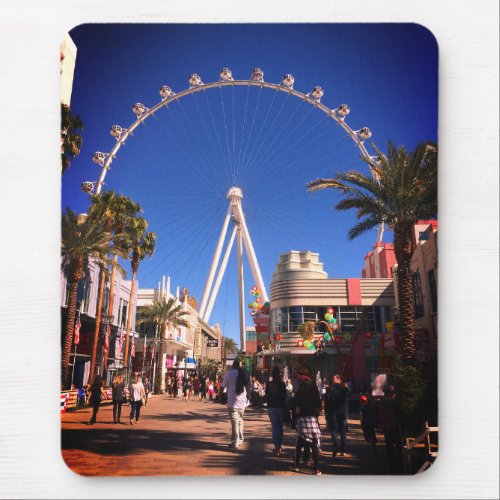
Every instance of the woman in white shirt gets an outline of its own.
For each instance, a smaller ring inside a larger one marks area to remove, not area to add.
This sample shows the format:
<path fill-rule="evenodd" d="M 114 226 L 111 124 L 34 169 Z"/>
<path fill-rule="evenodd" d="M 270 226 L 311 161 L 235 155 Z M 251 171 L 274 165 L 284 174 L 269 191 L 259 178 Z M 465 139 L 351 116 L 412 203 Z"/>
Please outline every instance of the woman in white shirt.
<path fill-rule="evenodd" d="M 143 403 L 143 399 L 146 395 L 144 387 L 140 379 L 139 375 L 136 375 L 133 382 L 130 386 L 130 399 L 131 397 L 130 405 L 131 409 L 130 416 L 130 424 L 133 425 L 134 423 L 134 416 L 135 418 L 135 423 L 138 423 L 140 414 L 140 409 Z"/>

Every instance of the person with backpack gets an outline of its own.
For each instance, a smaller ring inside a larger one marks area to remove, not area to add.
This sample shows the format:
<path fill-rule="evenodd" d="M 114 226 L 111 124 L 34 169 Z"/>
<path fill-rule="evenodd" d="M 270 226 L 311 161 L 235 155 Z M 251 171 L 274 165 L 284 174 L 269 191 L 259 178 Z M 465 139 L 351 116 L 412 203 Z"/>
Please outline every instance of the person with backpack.
<path fill-rule="evenodd" d="M 245 371 L 240 366 L 240 361 L 235 359 L 230 370 L 225 375 L 220 385 L 223 388 L 227 389 L 227 403 L 228 413 L 231 424 L 231 438 L 230 447 L 236 449 L 240 447 L 244 440 L 243 427 L 243 420 L 245 409 L 248 405 L 248 397 L 249 391 L 247 387 L 248 383 Z"/>
<path fill-rule="evenodd" d="M 328 428 L 330 431 L 333 443 L 333 457 L 334 459 L 340 451 L 340 456 L 345 456 L 348 413 L 348 406 L 350 393 L 350 389 L 339 374 L 335 374 L 332 378 L 332 383 L 330 384 L 325 396 L 325 416 Z M 340 433 L 340 446 L 337 438 Z"/>
<path fill-rule="evenodd" d="M 307 445 L 312 448 L 315 475 L 322 475 L 319 466 L 319 458 L 321 447 L 322 437 L 318 422 L 318 418 L 321 411 L 321 400 L 318 388 L 311 378 L 311 370 L 306 364 L 299 368 L 297 377 L 299 385 L 293 401 L 294 411 L 296 415 L 295 426 L 297 434 L 297 439 L 294 462 L 292 469 L 296 472 L 300 472 L 300 462 L 302 451 Z"/>

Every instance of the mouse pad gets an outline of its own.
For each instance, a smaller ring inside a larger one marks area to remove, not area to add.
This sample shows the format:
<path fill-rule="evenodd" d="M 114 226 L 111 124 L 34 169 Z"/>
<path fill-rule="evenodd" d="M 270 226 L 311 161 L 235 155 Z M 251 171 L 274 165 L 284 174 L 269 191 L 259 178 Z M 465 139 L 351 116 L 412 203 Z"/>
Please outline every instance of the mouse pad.
<path fill-rule="evenodd" d="M 430 468 L 438 454 L 437 355 L 437 237 L 438 233 L 437 188 L 438 46 L 433 34 L 420 24 L 83 24 L 72 29 L 62 42 L 60 55 L 62 199 L 61 212 L 61 440 L 63 460 L 76 473 L 87 476 L 364 475 L 414 475 Z"/>

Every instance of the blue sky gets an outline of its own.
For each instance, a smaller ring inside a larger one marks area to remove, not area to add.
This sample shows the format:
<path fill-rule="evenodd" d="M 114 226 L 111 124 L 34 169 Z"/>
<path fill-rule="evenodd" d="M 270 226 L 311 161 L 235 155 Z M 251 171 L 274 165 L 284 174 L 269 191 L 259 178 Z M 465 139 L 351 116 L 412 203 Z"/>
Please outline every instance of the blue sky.
<path fill-rule="evenodd" d="M 353 168 L 367 171 L 354 145 L 335 123 L 307 104 L 272 90 L 242 87 L 215 89 L 188 97 L 162 110 L 140 127 L 120 150 L 106 178 L 106 188 L 127 194 L 142 205 L 151 230 L 158 232 L 158 248 L 153 258 L 143 262 L 139 270 L 140 287 L 156 287 L 163 274 L 171 276 L 173 286 L 186 286 L 199 301 L 227 206 L 226 191 L 235 184 L 242 188 L 247 223 L 268 290 L 280 254 L 293 249 L 317 251 L 330 277 L 360 277 L 364 256 L 376 241 L 376 230 L 350 242 L 346 231 L 356 223 L 355 213 L 336 212 L 333 207 L 339 198 L 335 192 L 306 193 L 305 185 L 308 181 Z M 62 208 L 69 206 L 77 211 L 86 211 L 89 199 L 79 188 L 83 180 L 97 180 L 100 168 L 91 161 L 94 151 L 108 152 L 115 143 L 108 130 L 114 123 L 126 128 L 136 119 L 130 108 L 138 101 L 150 107 L 160 101 L 159 90 L 165 84 L 177 92 L 186 89 L 190 73 L 198 73 L 205 83 L 217 81 L 221 67 L 230 67 L 235 79 L 247 79 L 255 66 L 263 69 L 265 81 L 278 82 L 286 72 L 295 75 L 295 88 L 306 93 L 319 84 L 325 92 L 322 102 L 332 108 L 346 102 L 352 111 L 345 121 L 355 130 L 367 125 L 373 131 L 372 141 L 384 151 L 388 139 L 411 150 L 421 141 L 437 139 L 437 46 L 431 33 L 416 24 L 153 25 L 81 25 L 70 32 L 78 50 L 71 107 L 85 122 L 81 155 L 75 159 L 62 181 Z M 233 252 L 210 322 L 218 322 L 226 335 L 238 340 L 236 256 Z M 253 281 L 245 262 L 245 288 L 250 291 Z M 383 240 L 393 240 L 388 231 Z"/>

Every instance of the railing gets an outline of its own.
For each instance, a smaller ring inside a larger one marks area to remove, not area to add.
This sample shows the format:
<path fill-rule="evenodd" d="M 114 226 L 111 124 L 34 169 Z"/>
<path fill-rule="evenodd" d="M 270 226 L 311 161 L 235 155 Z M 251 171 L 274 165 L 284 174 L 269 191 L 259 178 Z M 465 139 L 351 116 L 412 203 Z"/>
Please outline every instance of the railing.
<path fill-rule="evenodd" d="M 425 429 L 420 435 L 415 438 L 405 438 L 405 443 L 403 447 L 403 453 L 405 473 L 412 474 L 414 467 L 414 460 L 416 459 L 423 463 L 415 473 L 421 473 L 428 469 L 431 466 L 438 454 L 438 445 L 431 442 L 431 433 L 438 433 L 439 427 L 429 427 L 428 422 L 425 422 Z"/>

